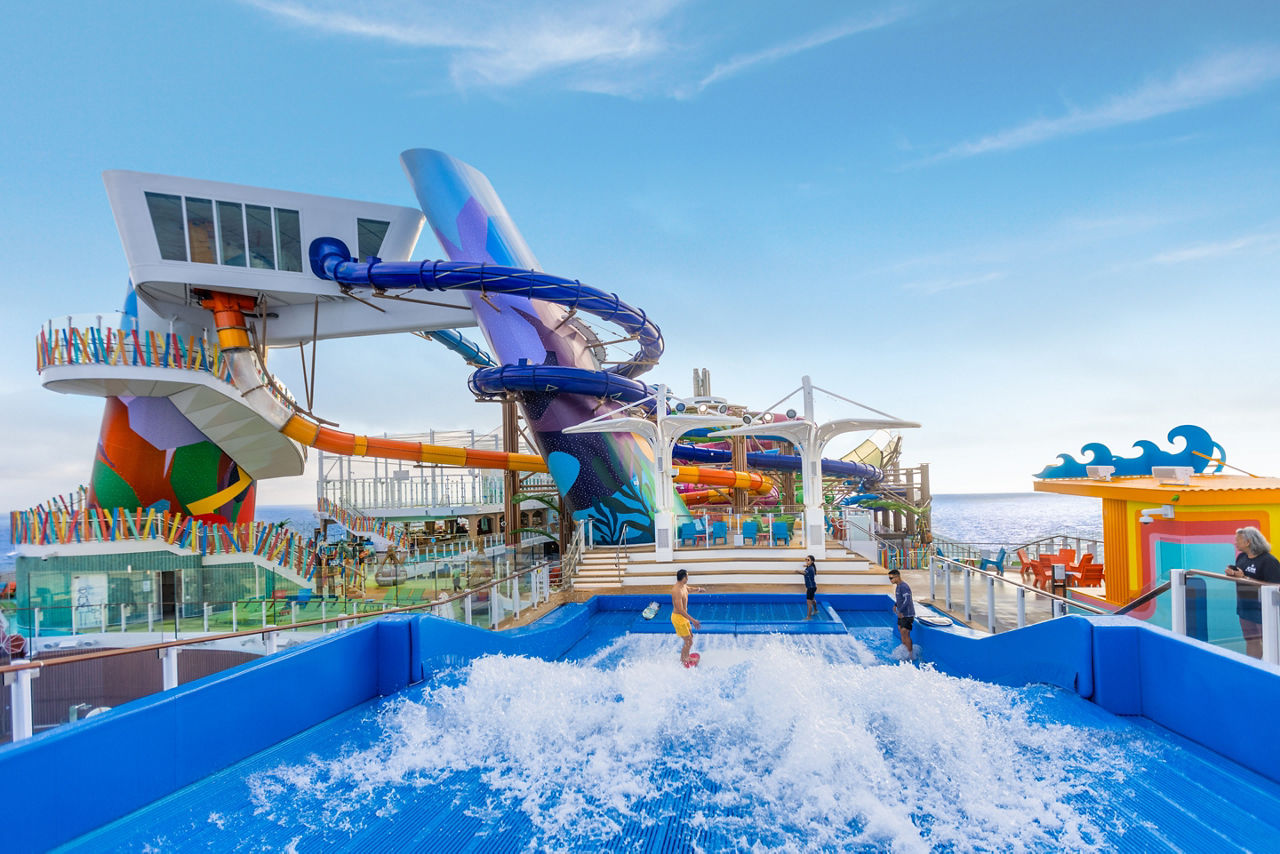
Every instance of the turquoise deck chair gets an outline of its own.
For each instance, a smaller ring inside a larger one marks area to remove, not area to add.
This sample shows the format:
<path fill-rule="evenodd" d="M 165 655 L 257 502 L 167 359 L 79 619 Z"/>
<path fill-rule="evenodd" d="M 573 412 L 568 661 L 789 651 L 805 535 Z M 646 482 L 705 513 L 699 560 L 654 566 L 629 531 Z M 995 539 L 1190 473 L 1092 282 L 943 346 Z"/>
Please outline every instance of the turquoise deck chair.
<path fill-rule="evenodd" d="M 775 521 L 771 523 L 771 538 L 774 543 L 782 542 L 785 545 L 789 545 L 792 537 L 791 525 L 784 521 Z"/>
<path fill-rule="evenodd" d="M 744 544 L 749 540 L 752 545 L 756 545 L 759 527 L 758 521 L 749 521 L 742 524 L 742 535 Z"/>
<path fill-rule="evenodd" d="M 994 558 L 990 557 L 991 552 L 984 552 L 979 565 L 980 570 L 985 569 L 989 566 L 1000 575 L 1004 575 L 1005 570 L 1004 565 L 1007 555 L 1006 549 L 1001 547 Z"/>
<path fill-rule="evenodd" d="M 679 543 L 683 546 L 687 542 L 691 545 L 696 545 L 698 539 L 702 534 L 700 527 L 696 522 L 686 522 L 679 525 Z"/>
<path fill-rule="evenodd" d="M 727 523 L 722 521 L 712 522 L 711 529 L 710 541 L 713 546 L 718 541 L 723 541 L 727 546 L 728 538 L 728 532 Z"/>

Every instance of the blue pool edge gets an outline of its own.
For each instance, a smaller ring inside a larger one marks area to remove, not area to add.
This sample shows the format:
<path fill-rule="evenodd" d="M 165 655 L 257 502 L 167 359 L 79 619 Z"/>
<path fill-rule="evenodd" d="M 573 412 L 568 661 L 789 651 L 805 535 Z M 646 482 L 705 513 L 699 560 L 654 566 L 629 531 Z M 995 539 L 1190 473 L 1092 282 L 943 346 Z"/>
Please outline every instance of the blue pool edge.
<path fill-rule="evenodd" d="M 128 785 L 98 787 L 93 798 L 78 799 L 72 810 L 59 805 L 57 817 L 36 813 L 10 824 L 9 838 L 18 850 L 44 850 L 63 844 L 364 702 L 391 694 L 483 655 L 502 654 L 557 659 L 585 635 L 596 611 L 641 611 L 653 596 L 609 595 L 561 606 L 529 625 L 497 633 L 429 615 L 395 615 L 120 706 L 104 714 L 0 748 L 0 779 L 20 783 L 29 791 L 57 791 L 72 771 L 88 780 L 128 780 Z M 917 625 L 914 636 L 926 659 L 944 673 L 1015 687 L 1044 682 L 1069 690 L 1116 715 L 1140 715 L 1269 779 L 1280 783 L 1280 741 L 1260 738 L 1248 723 L 1252 711 L 1280 704 L 1280 672 L 1266 665 L 1125 617 L 1070 616 L 997 635 L 979 635 L 964 628 Z M 839 611 L 888 611 L 891 597 L 881 594 L 836 594 L 819 598 Z M 691 596 L 691 610 L 703 603 L 802 601 L 800 595 L 710 594 Z"/>

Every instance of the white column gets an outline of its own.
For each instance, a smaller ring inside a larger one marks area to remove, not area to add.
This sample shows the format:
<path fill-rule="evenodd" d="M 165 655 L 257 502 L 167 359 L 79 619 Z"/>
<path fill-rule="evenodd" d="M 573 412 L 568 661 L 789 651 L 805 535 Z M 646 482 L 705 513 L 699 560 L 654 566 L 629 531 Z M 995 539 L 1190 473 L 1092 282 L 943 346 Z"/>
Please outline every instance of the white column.
<path fill-rule="evenodd" d="M 1026 612 L 1025 601 L 1026 587 L 1019 586 L 1017 589 L 1017 624 L 1019 628 L 1026 626 Z"/>
<path fill-rule="evenodd" d="M 1261 588 L 1260 592 L 1262 611 L 1262 660 L 1273 665 L 1280 665 L 1280 587 L 1268 585 Z"/>
<path fill-rule="evenodd" d="M 1171 593 L 1171 630 L 1176 634 L 1185 636 L 1187 632 L 1186 617 L 1186 569 L 1172 569 L 1170 573 Z"/>
<path fill-rule="evenodd" d="M 992 576 L 987 576 L 986 580 L 987 584 L 987 601 L 988 619 L 987 623 L 989 631 L 993 634 L 996 632 L 995 605 L 995 578 Z"/>
<path fill-rule="evenodd" d="M 33 695 L 31 681 L 39 675 L 36 669 L 28 669 L 4 674 L 3 683 L 11 687 L 11 707 L 12 741 L 16 742 L 31 737 L 33 733 Z M 15 659 L 11 663 L 16 665 L 29 663 L 29 659 Z"/>
<path fill-rule="evenodd" d="M 161 654 L 162 660 L 163 690 L 168 690 L 178 686 L 178 665 L 177 661 L 180 647 L 165 647 Z"/>

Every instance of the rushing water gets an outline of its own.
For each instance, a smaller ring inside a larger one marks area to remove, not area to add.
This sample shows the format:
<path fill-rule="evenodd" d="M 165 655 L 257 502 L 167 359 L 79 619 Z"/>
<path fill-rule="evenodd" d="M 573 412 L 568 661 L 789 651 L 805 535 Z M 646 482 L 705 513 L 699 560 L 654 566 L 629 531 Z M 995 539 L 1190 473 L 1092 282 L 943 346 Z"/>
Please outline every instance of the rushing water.
<path fill-rule="evenodd" d="M 376 819 L 392 820 L 426 791 L 448 790 L 454 807 L 470 815 L 522 813 L 533 827 L 530 849 L 587 850 L 627 842 L 627 827 L 652 825 L 674 810 L 705 849 L 769 850 L 1088 849 L 1101 845 L 1104 831 L 1072 800 L 1088 779 L 1125 773 L 1114 759 L 1120 732 L 1055 722 L 1043 707 L 1067 698 L 1047 687 L 1014 690 L 944 675 L 930 668 L 885 664 L 855 637 L 709 636 L 698 639 L 705 661 L 696 671 L 673 669 L 670 638 L 640 635 L 622 637 L 585 662 L 556 662 L 501 656 L 482 657 L 452 678 L 400 695 L 364 724 L 374 730 L 363 746 L 276 767 L 249 777 L 254 817 L 218 814 L 209 821 L 232 839 L 251 839 L 255 820 L 297 831 L 301 839 L 320 826 L 356 835 Z"/>

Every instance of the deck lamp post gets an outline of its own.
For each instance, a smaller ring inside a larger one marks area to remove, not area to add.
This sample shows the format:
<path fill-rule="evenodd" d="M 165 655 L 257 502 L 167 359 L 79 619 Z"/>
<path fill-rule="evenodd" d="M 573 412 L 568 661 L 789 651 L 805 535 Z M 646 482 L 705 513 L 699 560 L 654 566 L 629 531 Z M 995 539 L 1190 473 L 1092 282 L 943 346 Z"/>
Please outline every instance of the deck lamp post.
<path fill-rule="evenodd" d="M 652 398 L 644 398 L 632 407 L 653 399 L 656 418 L 652 421 L 635 416 L 615 417 L 603 416 L 566 428 L 564 433 L 609 432 L 630 432 L 647 442 L 657 467 L 655 489 L 655 557 L 657 562 L 672 562 L 674 558 L 674 472 L 672 462 L 672 453 L 679 438 L 691 430 L 701 427 L 719 427 L 738 423 L 738 418 L 722 414 L 667 414 L 667 386 L 658 385 Z"/>
<path fill-rule="evenodd" d="M 821 467 L 822 453 L 831 439 L 845 433 L 881 429 L 920 427 L 918 423 L 902 420 L 843 397 L 841 399 L 883 416 L 878 419 L 840 419 L 818 424 L 814 418 L 813 386 L 808 375 L 802 378 L 804 414 L 800 419 L 767 423 L 754 423 L 709 434 L 709 438 L 727 438 L 732 436 L 763 435 L 781 436 L 799 448 L 801 459 L 802 488 L 804 495 L 804 536 L 807 549 L 817 559 L 825 558 L 825 523 L 821 485 Z"/>

